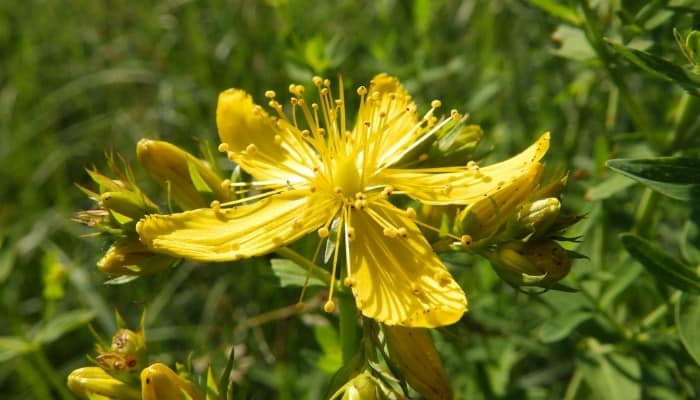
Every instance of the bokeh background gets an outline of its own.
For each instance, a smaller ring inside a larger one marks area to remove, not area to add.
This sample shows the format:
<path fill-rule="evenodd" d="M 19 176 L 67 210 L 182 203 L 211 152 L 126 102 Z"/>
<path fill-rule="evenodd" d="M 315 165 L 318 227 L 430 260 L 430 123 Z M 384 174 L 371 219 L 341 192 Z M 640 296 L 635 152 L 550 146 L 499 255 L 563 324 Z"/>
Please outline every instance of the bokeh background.
<path fill-rule="evenodd" d="M 290 82 L 309 84 L 312 75 L 334 78 L 341 74 L 348 89 L 367 83 L 375 73 L 386 72 L 398 76 L 423 110 L 434 98 L 469 115 L 485 132 L 483 146 L 492 162 L 516 153 L 545 131 L 552 131 L 553 143 L 546 160 L 548 170 L 571 172 L 564 205 L 570 212 L 588 215 L 570 235 L 585 235 L 582 243 L 568 246 L 590 257 L 576 262 L 567 283 L 579 292 L 526 295 L 502 282 L 483 259 L 451 260 L 452 270 L 469 295 L 470 311 L 460 323 L 435 333 L 457 399 L 693 398 L 700 395 L 700 368 L 678 337 L 670 288 L 657 281 L 623 251 L 616 234 L 630 230 L 644 234 L 679 257 L 678 242 L 689 214 L 687 205 L 659 197 L 606 169 L 604 161 L 619 156 L 698 154 L 698 140 L 689 140 L 683 148 L 664 147 L 675 128 L 682 101 L 689 101 L 682 88 L 628 64 L 601 41 L 603 37 L 642 49 L 681 65 L 688 64 L 673 37 L 673 27 L 683 31 L 699 26 L 697 3 L 680 1 L 414 0 L 349 1 L 253 0 L 153 1 L 25 0 L 0 2 L 0 392 L 3 398 L 71 399 L 64 380 L 72 369 L 85 365 L 94 343 L 87 321 L 106 338 L 114 331 L 114 308 L 136 328 L 141 311 L 147 308 L 147 331 L 152 359 L 172 364 L 190 359 L 199 372 L 209 364 L 221 371 L 233 346 L 236 354 L 234 374 L 236 398 L 318 399 L 341 360 L 333 318 L 316 308 L 298 316 L 292 312 L 299 288 L 281 288 L 265 257 L 233 265 L 184 263 L 179 268 L 119 286 L 108 285 L 94 265 L 108 245 L 70 218 L 73 212 L 93 206 L 73 183 L 90 185 L 85 167 L 106 167 L 104 152 L 112 150 L 133 161 L 136 142 L 142 137 L 168 140 L 194 152 L 203 139 L 216 143 L 215 108 L 218 92 L 230 87 L 244 88 L 262 102 L 267 88 L 284 95 Z M 151 193 L 160 192 L 138 167 L 135 172 Z M 653 200 L 651 209 L 639 205 Z"/>

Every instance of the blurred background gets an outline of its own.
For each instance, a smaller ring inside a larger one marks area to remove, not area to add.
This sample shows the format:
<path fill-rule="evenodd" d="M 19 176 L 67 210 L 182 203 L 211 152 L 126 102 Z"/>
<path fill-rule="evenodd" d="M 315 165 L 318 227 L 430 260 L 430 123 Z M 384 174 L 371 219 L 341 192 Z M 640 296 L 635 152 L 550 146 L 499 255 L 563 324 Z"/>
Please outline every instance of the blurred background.
<path fill-rule="evenodd" d="M 313 308 L 299 317 L 292 312 L 300 290 L 280 287 L 265 257 L 232 265 L 183 263 L 179 268 L 122 285 L 108 285 L 94 265 L 108 245 L 100 239 L 82 237 L 91 232 L 71 219 L 73 212 L 93 206 L 74 184 L 91 185 L 85 167 L 105 168 L 105 151 L 114 151 L 133 161 L 136 141 L 145 137 L 171 141 L 195 153 L 201 140 L 217 143 L 214 115 L 218 92 L 230 87 L 244 88 L 263 103 L 265 90 L 272 89 L 283 97 L 290 82 L 308 85 L 313 74 L 333 78 L 341 74 L 348 90 L 365 83 L 379 71 L 397 75 L 423 111 L 434 97 L 441 99 L 445 109 L 457 108 L 485 130 L 483 146 L 491 162 L 514 154 L 547 130 L 554 138 L 546 162 L 549 171 L 570 171 L 564 205 L 570 212 L 588 215 L 570 235 L 585 235 L 583 243 L 570 246 L 590 258 L 577 261 L 567 282 L 578 293 L 549 292 L 535 296 L 519 293 L 498 278 L 484 259 L 452 260 L 452 270 L 469 295 L 470 312 L 457 324 L 435 335 L 457 398 L 616 398 L 692 398 L 699 395 L 700 369 L 677 336 L 671 292 L 627 256 L 615 235 L 628 230 L 643 233 L 678 256 L 678 240 L 689 214 L 688 207 L 668 199 L 656 199 L 655 208 L 640 211 L 638 203 L 650 195 L 644 188 L 605 169 L 605 160 L 624 156 L 698 154 L 697 138 L 675 148 L 661 146 L 677 126 L 679 107 L 688 97 L 680 86 L 654 76 L 624 61 L 601 41 L 603 37 L 650 52 L 685 67 L 687 62 L 672 33 L 699 27 L 698 6 L 692 1 L 517 1 L 396 0 L 313 2 L 294 0 L 53 1 L 49 0 L 0 1 L 0 391 L 4 398 L 71 399 L 64 382 L 70 370 L 87 364 L 86 355 L 94 351 L 88 321 L 105 338 L 114 333 L 114 309 L 118 309 L 135 329 L 142 309 L 147 308 L 147 332 L 152 359 L 172 364 L 191 358 L 195 368 L 224 368 L 230 348 L 235 348 L 234 380 L 237 398 L 317 399 L 341 361 L 333 317 Z M 142 169 L 134 169 L 141 182 L 150 182 Z M 156 184 L 145 187 L 158 194 Z"/>

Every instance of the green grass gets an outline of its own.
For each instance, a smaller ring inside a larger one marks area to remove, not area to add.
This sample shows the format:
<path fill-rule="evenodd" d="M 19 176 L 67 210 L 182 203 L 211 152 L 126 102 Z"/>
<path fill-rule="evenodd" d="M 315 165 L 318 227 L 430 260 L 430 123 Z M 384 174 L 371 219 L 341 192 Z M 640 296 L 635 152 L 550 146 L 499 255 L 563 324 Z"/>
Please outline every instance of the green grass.
<path fill-rule="evenodd" d="M 619 177 L 604 166 L 610 158 L 670 155 L 700 156 L 698 113 L 682 118 L 682 104 L 696 111 L 698 99 L 685 93 L 682 87 L 649 74 L 624 60 L 603 38 L 640 48 L 684 67 L 687 63 L 673 38 L 673 27 L 685 32 L 700 23 L 699 11 L 692 1 L 656 1 L 642 9 L 632 1 L 599 1 L 584 13 L 583 1 L 554 3 L 547 1 L 370 1 L 306 2 L 297 0 L 241 1 L 100 2 L 81 0 L 67 2 L 27 0 L 0 2 L 0 392 L 7 398 L 72 398 L 63 383 L 70 370 L 88 364 L 86 354 L 93 353 L 93 339 L 83 317 L 70 312 L 90 310 L 94 328 L 107 338 L 114 330 L 113 308 L 119 309 L 135 328 L 142 308 L 147 307 L 151 358 L 173 364 L 190 356 L 198 372 L 209 363 L 223 371 L 231 345 L 237 354 L 234 370 L 237 398 L 318 398 L 331 376 L 322 363 L 332 363 L 312 332 L 337 321 L 320 310 L 251 325 L 259 314 L 293 305 L 300 290 L 280 287 L 265 257 L 231 265 L 198 265 L 187 262 L 175 270 L 118 286 L 107 286 L 94 265 L 108 245 L 99 239 L 81 237 L 90 231 L 70 220 L 72 212 L 92 206 L 74 184 L 90 185 L 85 167 L 105 167 L 104 151 L 112 149 L 133 161 L 135 144 L 142 137 L 165 139 L 195 152 L 201 139 L 216 143 L 215 108 L 218 92 L 230 87 L 244 88 L 262 101 L 266 88 L 285 94 L 289 82 L 308 83 L 311 75 L 342 76 L 348 88 L 364 84 L 378 71 L 397 75 L 420 105 L 439 97 L 446 109 L 457 108 L 483 127 L 490 160 L 499 160 L 525 147 L 544 131 L 552 131 L 553 144 L 546 159 L 547 169 L 571 171 L 563 206 L 586 217 L 570 235 L 585 235 L 577 250 L 590 258 L 577 261 L 567 283 L 579 292 L 526 295 L 501 282 L 483 259 L 460 260 L 453 271 L 469 296 L 470 312 L 456 325 L 440 330 L 436 337 L 457 398 L 600 398 L 694 398 L 700 395 L 700 368 L 685 347 L 700 348 L 698 338 L 680 337 L 678 322 L 688 309 L 678 308 L 679 291 L 646 271 L 624 249 L 617 234 L 637 232 L 687 264 L 697 266 L 697 213 L 691 216 L 691 203 L 672 200 Z M 75 326 L 45 328 L 50 321 L 73 315 Z M 59 335 L 38 345 L 37 335 L 48 330 Z M 136 172 L 147 183 L 143 170 Z"/>

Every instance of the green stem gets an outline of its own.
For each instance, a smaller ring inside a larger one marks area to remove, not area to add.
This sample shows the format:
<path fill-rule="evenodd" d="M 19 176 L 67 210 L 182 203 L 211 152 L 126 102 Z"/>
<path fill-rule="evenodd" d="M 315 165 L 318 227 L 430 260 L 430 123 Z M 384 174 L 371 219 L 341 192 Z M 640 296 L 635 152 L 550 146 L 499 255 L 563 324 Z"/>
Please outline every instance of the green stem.
<path fill-rule="evenodd" d="M 34 361 L 35 361 L 43 377 L 48 380 L 51 385 L 60 396 L 61 399 L 68 400 L 72 400 L 74 397 L 68 390 L 66 385 L 63 379 L 59 379 L 54 369 L 50 364 L 45 354 L 41 348 L 32 353 Z"/>
<path fill-rule="evenodd" d="M 649 188 L 645 188 L 636 211 L 635 218 L 635 224 L 631 232 L 647 236 L 646 235 L 652 226 L 653 228 L 652 221 L 657 209 L 656 205 L 660 197 L 659 193 Z"/>
<path fill-rule="evenodd" d="M 338 293 L 337 299 L 338 299 L 339 318 L 340 322 L 339 326 L 343 363 L 346 364 L 355 356 L 359 349 L 359 337 L 357 325 L 357 310 L 355 305 L 353 296 L 347 292 L 342 293 Z"/>
<path fill-rule="evenodd" d="M 595 16 L 588 3 L 588 0 L 579 0 L 578 2 L 584 12 L 585 22 L 585 32 L 588 40 L 602 62 L 609 76 L 614 84 L 619 90 L 620 101 L 634 123 L 638 129 L 644 133 L 651 144 L 656 144 L 652 123 L 642 108 L 636 103 L 629 90 L 620 70 L 616 66 L 606 44 L 603 39 L 603 35 L 595 20 Z"/>
<path fill-rule="evenodd" d="M 641 330 L 650 328 L 652 326 L 657 323 L 660 319 L 664 318 L 669 311 L 671 307 L 676 304 L 679 300 L 682 292 L 677 290 L 671 296 L 668 302 L 662 304 L 657 307 L 645 316 L 641 321 L 640 326 Z"/>
<path fill-rule="evenodd" d="M 286 247 L 280 247 L 275 250 L 275 253 L 282 257 L 293 261 L 299 265 L 309 270 L 311 276 L 319 279 L 327 284 L 330 284 L 330 274 L 325 270 L 313 263 L 308 259 L 290 248 Z"/>

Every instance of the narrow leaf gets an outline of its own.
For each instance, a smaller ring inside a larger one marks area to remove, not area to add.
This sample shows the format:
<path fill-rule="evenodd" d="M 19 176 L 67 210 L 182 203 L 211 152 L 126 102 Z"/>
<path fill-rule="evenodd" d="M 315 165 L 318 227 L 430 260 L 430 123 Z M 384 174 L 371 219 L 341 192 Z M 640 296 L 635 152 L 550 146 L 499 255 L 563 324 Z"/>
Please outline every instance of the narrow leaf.
<path fill-rule="evenodd" d="M 539 335 L 540 340 L 545 343 L 552 343 L 563 339 L 569 336 L 573 330 L 593 316 L 591 312 L 582 310 L 577 311 L 562 313 L 546 321 L 540 326 Z"/>
<path fill-rule="evenodd" d="M 620 44 L 608 41 L 609 45 L 622 56 L 636 66 L 653 75 L 662 79 L 674 82 L 682 87 L 689 93 L 696 96 L 700 96 L 700 76 L 693 74 L 680 66 L 659 57 L 643 51 L 626 47 Z"/>
<path fill-rule="evenodd" d="M 308 286 L 325 286 L 327 281 L 323 279 L 318 275 L 322 272 L 326 272 L 317 268 L 313 268 L 309 271 L 290 260 L 284 259 L 272 259 L 271 262 L 273 272 L 280 282 L 280 287 L 294 286 L 303 287 L 308 276 Z"/>
<path fill-rule="evenodd" d="M 30 342 L 21 337 L 13 336 L 2 336 L 0 339 L 0 363 L 3 363 L 12 359 L 13 358 L 34 350 L 35 346 Z"/>
<path fill-rule="evenodd" d="M 616 159 L 608 160 L 606 164 L 610 169 L 635 180 L 671 198 L 686 201 L 693 199 L 700 199 L 700 158 L 682 157 L 658 157 L 656 158 L 624 159 Z"/>
<path fill-rule="evenodd" d="M 683 292 L 676 306 L 676 310 L 675 316 L 681 341 L 688 352 L 696 362 L 700 365 L 700 297 Z"/>
<path fill-rule="evenodd" d="M 35 343 L 47 344 L 52 342 L 69 332 L 81 326 L 86 324 L 95 317 L 93 311 L 89 310 L 77 310 L 62 314 L 57 317 L 50 320 L 39 330 L 34 339 Z"/>
<path fill-rule="evenodd" d="M 636 235 L 628 233 L 620 235 L 621 241 L 629 253 L 646 268 L 646 269 L 660 280 L 680 290 L 691 293 L 700 293 L 700 278 L 696 272 L 670 255 L 660 249 L 651 242 Z"/>

